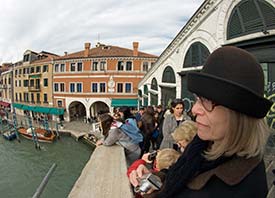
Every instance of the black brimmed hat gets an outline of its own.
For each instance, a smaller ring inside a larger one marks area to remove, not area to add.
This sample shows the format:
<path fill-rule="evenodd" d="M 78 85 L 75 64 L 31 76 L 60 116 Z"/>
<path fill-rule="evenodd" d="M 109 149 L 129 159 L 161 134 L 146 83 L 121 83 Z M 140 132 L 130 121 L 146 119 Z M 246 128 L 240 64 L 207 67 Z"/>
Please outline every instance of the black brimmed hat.
<path fill-rule="evenodd" d="M 230 46 L 222 47 L 214 51 L 208 58 L 201 72 L 189 72 L 187 78 L 187 83 L 188 89 L 192 92 L 209 99 L 218 104 L 222 105 L 238 112 L 240 112 L 253 117 L 259 118 L 263 118 L 269 110 L 272 104 L 272 102 L 263 97 L 264 95 L 264 76 L 262 68 L 251 54 L 244 50 Z"/>

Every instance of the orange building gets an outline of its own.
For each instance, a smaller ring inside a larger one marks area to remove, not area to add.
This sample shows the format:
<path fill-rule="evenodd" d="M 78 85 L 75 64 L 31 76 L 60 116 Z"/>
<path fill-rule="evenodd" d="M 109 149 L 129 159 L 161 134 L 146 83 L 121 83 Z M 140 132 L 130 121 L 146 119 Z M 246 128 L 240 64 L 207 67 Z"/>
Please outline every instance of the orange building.
<path fill-rule="evenodd" d="M 53 100 L 54 106 L 62 107 L 66 109 L 64 116 L 65 121 L 82 118 L 90 118 L 97 115 L 101 111 L 108 111 L 112 112 L 114 107 L 125 106 L 137 107 L 138 103 L 138 91 L 137 87 L 139 82 L 157 59 L 157 56 L 138 51 L 139 42 L 133 42 L 133 49 L 128 49 L 99 43 L 92 49 L 90 43 L 85 43 L 84 50 L 72 54 L 65 53 L 65 55 L 54 60 L 53 71 Z"/>

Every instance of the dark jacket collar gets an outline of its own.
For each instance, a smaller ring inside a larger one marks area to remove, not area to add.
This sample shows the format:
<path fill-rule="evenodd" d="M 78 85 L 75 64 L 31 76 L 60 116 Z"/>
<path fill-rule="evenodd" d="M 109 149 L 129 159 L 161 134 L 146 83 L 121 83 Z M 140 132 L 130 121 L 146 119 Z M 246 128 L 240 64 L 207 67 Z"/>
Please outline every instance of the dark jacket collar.
<path fill-rule="evenodd" d="M 188 183 L 187 187 L 194 190 L 198 190 L 205 186 L 205 185 L 210 179 L 214 175 L 230 186 L 238 184 L 261 162 L 261 158 L 257 157 L 249 158 L 247 159 L 243 157 L 234 157 L 233 159 L 228 161 L 221 165 L 213 169 L 200 174 L 193 179 Z"/>

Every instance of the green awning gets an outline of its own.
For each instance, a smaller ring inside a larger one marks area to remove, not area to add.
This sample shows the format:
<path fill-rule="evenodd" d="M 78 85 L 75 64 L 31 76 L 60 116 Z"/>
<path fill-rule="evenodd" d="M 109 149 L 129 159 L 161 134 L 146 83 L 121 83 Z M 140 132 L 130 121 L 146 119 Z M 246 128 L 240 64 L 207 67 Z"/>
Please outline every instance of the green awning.
<path fill-rule="evenodd" d="M 64 114 L 64 108 L 59 108 L 49 107 L 45 107 L 37 106 L 32 110 L 35 112 L 43 113 L 47 114 L 62 115 Z"/>
<path fill-rule="evenodd" d="M 129 107 L 137 107 L 138 105 L 138 100 L 136 99 L 112 99 L 111 106 L 114 107 L 128 106 Z"/>
<path fill-rule="evenodd" d="M 29 78 L 41 78 L 41 74 L 37 74 L 35 75 L 29 75 Z"/>
<path fill-rule="evenodd" d="M 13 107 L 16 108 L 21 109 L 22 108 L 22 104 L 14 103 L 13 102 Z"/>
<path fill-rule="evenodd" d="M 64 113 L 64 108 L 45 107 L 39 106 L 30 106 L 22 104 L 14 103 L 13 102 L 13 107 L 15 108 L 31 111 L 41 113 L 50 114 L 59 115 L 63 115 Z"/>

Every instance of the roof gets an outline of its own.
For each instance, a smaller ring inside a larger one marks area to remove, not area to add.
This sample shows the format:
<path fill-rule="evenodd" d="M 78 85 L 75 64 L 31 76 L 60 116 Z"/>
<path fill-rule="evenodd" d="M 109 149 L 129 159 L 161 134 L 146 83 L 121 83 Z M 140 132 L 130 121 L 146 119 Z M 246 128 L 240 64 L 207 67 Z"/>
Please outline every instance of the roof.
<path fill-rule="evenodd" d="M 115 46 L 107 45 L 102 45 L 102 44 L 94 48 L 89 49 L 89 53 L 88 57 L 90 58 L 103 57 L 134 57 L 133 54 L 133 50 L 131 49 L 124 48 Z M 55 59 L 55 60 L 59 60 L 77 58 L 88 58 L 84 56 L 85 49 L 81 51 L 65 55 Z M 159 57 L 158 56 L 142 52 L 138 51 L 138 55 L 137 57 L 155 58 Z"/>

